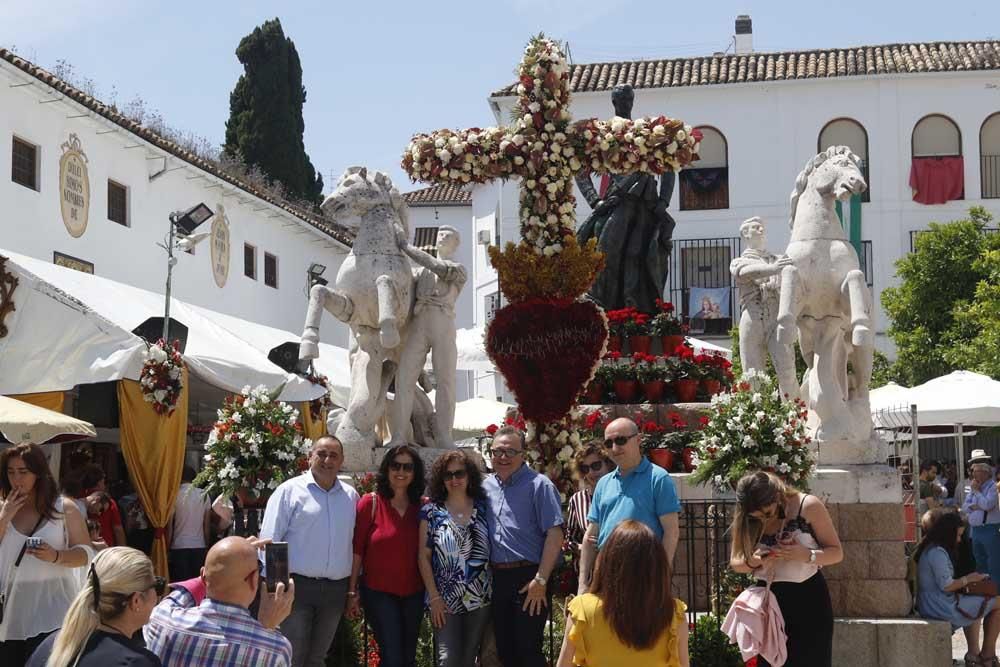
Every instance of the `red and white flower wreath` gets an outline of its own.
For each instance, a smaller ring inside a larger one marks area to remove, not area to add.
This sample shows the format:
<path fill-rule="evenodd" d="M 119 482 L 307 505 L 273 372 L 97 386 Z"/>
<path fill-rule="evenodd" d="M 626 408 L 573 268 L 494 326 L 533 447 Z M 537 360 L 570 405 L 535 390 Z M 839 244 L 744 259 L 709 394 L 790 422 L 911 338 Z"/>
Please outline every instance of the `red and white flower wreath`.
<path fill-rule="evenodd" d="M 153 409 L 160 415 L 171 415 L 175 409 L 183 387 L 182 374 L 184 363 L 176 340 L 169 346 L 161 339 L 149 346 L 145 354 L 145 361 L 140 373 L 140 384 L 144 400 L 152 404 Z"/>

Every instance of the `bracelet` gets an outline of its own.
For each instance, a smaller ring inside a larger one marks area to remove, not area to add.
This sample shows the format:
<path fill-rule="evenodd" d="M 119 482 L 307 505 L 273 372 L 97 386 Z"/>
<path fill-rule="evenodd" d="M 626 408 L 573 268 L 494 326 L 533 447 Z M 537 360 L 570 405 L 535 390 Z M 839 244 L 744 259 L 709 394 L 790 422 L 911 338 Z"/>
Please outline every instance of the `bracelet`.
<path fill-rule="evenodd" d="M 357 591 L 347 591 L 346 595 L 349 597 L 357 597 L 358 595 Z"/>
<path fill-rule="evenodd" d="M 58 562 L 59 561 L 60 553 L 58 550 L 55 550 L 55 558 L 52 563 L 54 564 Z"/>
<path fill-rule="evenodd" d="M 429 601 L 431 603 L 437 600 L 441 600 L 442 599 L 440 595 L 436 595 L 436 596 L 431 597 Z"/>

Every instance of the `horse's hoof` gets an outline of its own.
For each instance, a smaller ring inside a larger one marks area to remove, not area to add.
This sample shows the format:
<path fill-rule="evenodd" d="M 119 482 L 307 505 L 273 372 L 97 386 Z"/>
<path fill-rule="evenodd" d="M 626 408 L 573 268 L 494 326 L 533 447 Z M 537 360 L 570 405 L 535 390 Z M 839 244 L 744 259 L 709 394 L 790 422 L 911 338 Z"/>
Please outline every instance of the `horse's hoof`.
<path fill-rule="evenodd" d="M 779 343 L 783 345 L 792 345 L 795 341 L 796 332 L 794 327 L 779 324 L 776 329 L 776 336 Z"/>
<path fill-rule="evenodd" d="M 390 324 L 383 324 L 380 328 L 380 341 L 383 347 L 387 349 L 395 349 L 400 343 L 400 335 L 397 327 Z"/>
<path fill-rule="evenodd" d="M 874 335 L 872 331 L 868 326 L 860 325 L 855 325 L 852 331 L 852 345 L 856 347 L 869 347 L 874 345 Z"/>

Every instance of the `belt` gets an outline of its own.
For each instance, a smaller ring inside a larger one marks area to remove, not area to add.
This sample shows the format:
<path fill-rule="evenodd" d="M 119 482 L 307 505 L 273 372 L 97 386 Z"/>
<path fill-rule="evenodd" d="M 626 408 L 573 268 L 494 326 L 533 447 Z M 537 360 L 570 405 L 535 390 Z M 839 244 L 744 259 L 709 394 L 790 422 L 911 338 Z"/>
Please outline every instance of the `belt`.
<path fill-rule="evenodd" d="M 520 560 L 506 563 L 491 562 L 492 568 L 496 570 L 503 570 L 529 567 L 537 567 L 538 564 L 527 560 Z"/>
<path fill-rule="evenodd" d="M 294 579 L 302 579 L 319 582 L 336 582 L 343 581 L 349 579 L 349 576 L 341 579 L 335 579 L 320 577 L 312 577 L 304 575 L 297 573 L 291 573 L 290 576 Z"/>

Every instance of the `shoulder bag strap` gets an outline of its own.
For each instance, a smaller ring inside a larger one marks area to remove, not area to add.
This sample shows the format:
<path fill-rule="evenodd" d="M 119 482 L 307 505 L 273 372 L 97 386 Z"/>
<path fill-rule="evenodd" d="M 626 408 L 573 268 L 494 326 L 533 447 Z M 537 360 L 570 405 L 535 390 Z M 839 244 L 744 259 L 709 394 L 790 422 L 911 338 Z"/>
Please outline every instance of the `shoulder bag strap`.
<path fill-rule="evenodd" d="M 961 593 L 957 592 L 954 594 L 955 598 L 955 604 L 956 608 L 961 615 L 967 619 L 976 620 L 983 617 L 987 606 L 991 598 L 986 596 L 975 596 L 978 597 L 982 597 L 982 602 L 976 615 L 970 615 L 963 610 L 960 605 Z"/>

